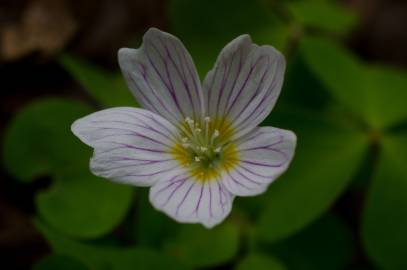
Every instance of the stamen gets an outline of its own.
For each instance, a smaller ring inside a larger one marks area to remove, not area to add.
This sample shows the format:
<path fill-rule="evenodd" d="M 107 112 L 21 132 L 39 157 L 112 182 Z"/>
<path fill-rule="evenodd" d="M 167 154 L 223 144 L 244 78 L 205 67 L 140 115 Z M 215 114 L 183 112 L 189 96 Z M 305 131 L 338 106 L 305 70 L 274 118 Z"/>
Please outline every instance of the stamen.
<path fill-rule="evenodd" d="M 211 117 L 207 116 L 204 118 L 205 124 L 205 141 L 208 141 L 209 137 L 209 126 L 210 118 Z"/>
<path fill-rule="evenodd" d="M 191 146 L 189 143 L 184 143 L 181 145 L 185 148 L 187 148 Z"/>
<path fill-rule="evenodd" d="M 211 140 L 211 144 L 213 144 L 216 137 L 217 138 L 220 134 L 219 130 L 215 129 L 213 134 L 212 135 Z"/>
<path fill-rule="evenodd" d="M 189 140 L 188 139 L 187 137 L 184 137 L 180 140 L 183 140 L 181 141 L 185 143 Z"/>
<path fill-rule="evenodd" d="M 194 131 L 194 120 L 190 119 L 192 118 L 187 117 L 186 118 L 185 120 L 189 127 L 192 132 Z"/>
<path fill-rule="evenodd" d="M 190 117 L 186 117 L 185 119 L 185 123 L 186 122 L 189 124 L 194 122 Z"/>
<path fill-rule="evenodd" d="M 202 147 L 201 145 L 200 150 L 203 152 L 205 152 L 209 149 L 206 147 Z"/>
<path fill-rule="evenodd" d="M 220 153 L 221 149 L 221 147 L 216 147 L 218 148 L 214 149 L 214 152 L 219 153 Z"/>
<path fill-rule="evenodd" d="M 195 156 L 194 159 L 197 163 L 198 162 L 200 161 L 200 158 L 197 156 Z"/>

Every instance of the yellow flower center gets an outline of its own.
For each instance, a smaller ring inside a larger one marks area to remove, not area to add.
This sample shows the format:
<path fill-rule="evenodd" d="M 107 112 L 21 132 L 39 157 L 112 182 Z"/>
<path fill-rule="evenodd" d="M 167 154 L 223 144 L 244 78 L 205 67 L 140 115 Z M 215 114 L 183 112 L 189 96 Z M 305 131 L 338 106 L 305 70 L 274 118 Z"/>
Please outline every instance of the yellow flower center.
<path fill-rule="evenodd" d="M 232 169 L 238 163 L 238 155 L 236 147 L 230 140 L 233 134 L 233 131 L 229 123 L 224 119 L 213 119 L 206 117 L 199 122 L 187 117 L 184 122 L 180 125 L 181 134 L 179 139 L 175 146 L 171 151 L 175 159 L 184 167 L 188 169 L 192 177 L 200 181 L 207 181 L 215 179 L 224 171 Z"/>

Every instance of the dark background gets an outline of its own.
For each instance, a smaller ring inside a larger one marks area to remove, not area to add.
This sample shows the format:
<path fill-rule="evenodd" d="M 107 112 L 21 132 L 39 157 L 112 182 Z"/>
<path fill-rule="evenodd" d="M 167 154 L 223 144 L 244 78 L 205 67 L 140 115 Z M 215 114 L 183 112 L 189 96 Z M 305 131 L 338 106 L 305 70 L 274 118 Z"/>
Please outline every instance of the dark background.
<path fill-rule="evenodd" d="M 138 0 L 102 0 L 98 1 L 50 0 L 1 0 L 0 5 L 0 73 L 1 90 L 0 119 L 0 140 L 4 139 L 4 130 L 16 113 L 32 101 L 42 97 L 57 96 L 93 102 L 75 78 L 60 64 L 59 57 L 62 52 L 67 52 L 111 71 L 117 71 L 116 53 L 119 48 L 131 44 L 137 47 L 143 34 L 148 28 L 153 26 L 169 32 L 174 32 L 168 9 L 169 1 L 163 0 L 144 1 Z M 347 35 L 341 38 L 341 42 L 359 57 L 369 63 L 385 64 L 405 70 L 407 63 L 407 1 L 401 0 L 347 0 L 339 3 L 357 15 L 358 21 Z M 31 221 L 37 210 L 33 202 L 36 192 L 49 186 L 51 180 L 47 177 L 42 177 L 36 181 L 28 184 L 18 181 L 3 168 L 0 172 L 0 253 L 2 269 L 27 269 L 35 262 L 51 253 L 51 249 Z M 364 198 L 363 192 L 345 191 L 332 207 L 334 212 L 344 218 L 354 234 L 358 234 L 358 221 Z M 360 243 L 356 243 L 356 247 L 352 260 L 347 269 L 373 269 Z M 224 268 L 230 268 L 234 263 L 226 263 Z M 210 21 L 212 14 L 207 14 Z M 196 34 L 199 38 L 199 28 Z"/>

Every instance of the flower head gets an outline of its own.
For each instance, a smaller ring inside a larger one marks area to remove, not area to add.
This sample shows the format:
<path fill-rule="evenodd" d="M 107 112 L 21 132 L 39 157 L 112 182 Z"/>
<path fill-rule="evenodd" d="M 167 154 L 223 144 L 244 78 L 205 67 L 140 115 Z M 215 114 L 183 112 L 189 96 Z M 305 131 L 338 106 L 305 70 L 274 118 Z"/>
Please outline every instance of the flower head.
<path fill-rule="evenodd" d="M 119 182 L 140 186 L 151 186 L 149 198 L 153 206 L 180 222 L 201 223 L 207 227 L 211 227 L 219 223 L 230 213 L 234 196 L 252 196 L 264 192 L 273 181 L 286 170 L 293 156 L 297 137 L 293 132 L 271 127 L 257 127 L 272 109 L 279 95 L 282 86 L 285 67 L 284 57 L 274 47 L 254 45 L 248 35 L 239 36 L 228 44 L 221 52 L 212 70 L 208 73 L 201 86 L 193 61 L 179 39 L 165 32 L 152 28 L 144 34 L 143 45 L 138 49 L 120 48 L 118 55 L 120 67 L 132 92 L 143 109 L 122 107 L 103 110 L 77 120 L 72 126 L 73 133 L 95 150 L 90 166 L 94 174 Z"/>

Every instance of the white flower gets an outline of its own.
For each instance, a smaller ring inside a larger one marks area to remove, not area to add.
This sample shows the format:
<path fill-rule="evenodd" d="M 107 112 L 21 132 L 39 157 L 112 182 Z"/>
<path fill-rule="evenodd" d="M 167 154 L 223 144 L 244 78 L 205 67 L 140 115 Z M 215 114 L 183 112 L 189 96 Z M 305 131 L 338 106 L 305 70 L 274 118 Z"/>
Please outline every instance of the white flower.
<path fill-rule="evenodd" d="M 271 111 L 281 90 L 285 68 L 285 58 L 274 47 L 254 45 L 248 35 L 239 36 L 228 44 L 221 52 L 214 67 L 207 75 L 202 86 L 191 57 L 178 38 L 152 27 L 143 37 L 143 45 L 138 49 L 121 48 L 118 54 L 119 63 L 129 87 L 143 109 L 124 107 L 106 109 L 87 116 L 73 123 L 72 130 L 84 143 L 94 148 L 94 154 L 91 160 L 90 168 L 94 174 L 118 182 L 141 186 L 151 186 L 149 198 L 154 207 L 162 211 L 179 222 L 200 223 L 209 228 L 219 223 L 230 213 L 234 196 L 252 196 L 264 192 L 273 181 L 286 170 L 293 156 L 297 137 L 293 132 L 271 127 L 256 127 Z"/>

